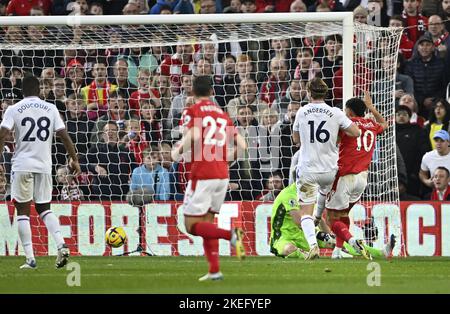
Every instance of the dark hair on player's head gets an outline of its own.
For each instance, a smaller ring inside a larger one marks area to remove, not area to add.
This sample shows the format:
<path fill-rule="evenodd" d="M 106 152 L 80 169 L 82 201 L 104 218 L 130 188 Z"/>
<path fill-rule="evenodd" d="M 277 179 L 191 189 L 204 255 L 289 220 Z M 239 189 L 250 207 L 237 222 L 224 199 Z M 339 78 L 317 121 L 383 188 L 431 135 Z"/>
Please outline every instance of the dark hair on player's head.
<path fill-rule="evenodd" d="M 193 92 L 195 96 L 200 97 L 206 97 L 211 95 L 212 87 L 212 78 L 209 76 L 199 76 L 195 77 L 192 84 L 193 84 Z"/>
<path fill-rule="evenodd" d="M 24 97 L 33 96 L 39 96 L 40 92 L 40 83 L 38 78 L 33 75 L 25 75 L 25 76 L 22 80 L 22 92 Z"/>
<path fill-rule="evenodd" d="M 437 169 L 441 170 L 444 170 L 446 172 L 447 178 L 450 177 L 450 172 L 448 168 L 441 166 L 440 166 L 436 168 L 435 173 Z"/>
<path fill-rule="evenodd" d="M 366 106 L 363 100 L 355 97 L 356 98 L 352 98 L 347 101 L 345 106 L 346 108 L 350 108 L 355 114 L 355 115 L 359 117 L 363 117 L 365 116 Z"/>

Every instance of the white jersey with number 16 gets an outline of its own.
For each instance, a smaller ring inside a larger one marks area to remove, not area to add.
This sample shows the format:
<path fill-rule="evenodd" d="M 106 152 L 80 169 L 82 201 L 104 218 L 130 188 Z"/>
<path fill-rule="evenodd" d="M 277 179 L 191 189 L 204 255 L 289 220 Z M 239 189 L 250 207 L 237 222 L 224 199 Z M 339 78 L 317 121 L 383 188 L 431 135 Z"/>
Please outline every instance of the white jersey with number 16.
<path fill-rule="evenodd" d="M 301 108 L 297 113 L 293 127 L 294 132 L 299 132 L 301 145 L 300 150 L 299 162 L 297 168 L 298 173 L 306 172 L 311 173 L 324 173 L 337 170 L 338 152 L 337 139 L 339 130 L 348 128 L 353 122 L 338 108 L 329 106 L 325 103 L 309 103 Z"/>
<path fill-rule="evenodd" d="M 66 128 L 55 105 L 44 101 L 37 97 L 27 97 L 6 109 L 0 126 L 15 131 L 15 141 L 16 145 L 12 162 L 12 171 L 20 171 L 51 174 L 51 170 L 52 162 L 51 153 L 53 137 L 53 133 L 57 131 Z"/>

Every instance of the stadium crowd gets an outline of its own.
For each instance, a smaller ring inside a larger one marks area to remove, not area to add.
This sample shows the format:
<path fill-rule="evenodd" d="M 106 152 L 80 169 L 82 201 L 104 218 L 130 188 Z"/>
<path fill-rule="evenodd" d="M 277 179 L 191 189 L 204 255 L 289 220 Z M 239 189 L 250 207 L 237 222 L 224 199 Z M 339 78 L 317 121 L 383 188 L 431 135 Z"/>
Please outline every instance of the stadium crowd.
<path fill-rule="evenodd" d="M 330 89 L 328 104 L 342 107 L 342 37 L 338 35 L 311 37 L 219 44 L 212 43 L 126 48 L 116 46 L 110 49 L 50 50 L 0 50 L 1 111 L 21 99 L 21 79 L 30 72 L 41 79 L 41 97 L 57 106 L 78 151 L 83 174 L 75 179 L 67 167 L 64 146 L 58 142 L 54 147 L 55 200 L 126 200 L 138 204 L 132 193 L 149 196 L 144 202 L 154 200 L 181 200 L 189 174 L 189 160 L 171 161 L 170 150 L 181 137 L 180 119 L 184 108 L 193 102 L 191 83 L 194 75 L 208 75 L 214 81 L 214 101 L 228 113 L 248 143 L 248 151 L 231 164 L 228 200 L 261 200 L 272 201 L 287 184 L 291 159 L 298 148 L 292 141 L 292 125 L 299 107 L 308 102 L 305 86 L 307 81 L 316 76 L 323 77 Z M 0 0 L 0 15 L 32 16 L 77 14 L 97 15 L 292 12 L 319 12 L 353 11 L 355 21 L 371 24 L 370 17 L 376 16 L 377 26 L 403 27 L 395 81 L 397 160 L 400 196 L 401 200 L 442 199 L 449 197 L 450 167 L 449 135 L 450 127 L 450 35 L 450 0 L 302 0 L 271 1 L 267 0 L 160 0 L 156 1 L 136 0 L 9 0 Z M 25 40 L 31 43 L 44 41 L 46 29 L 35 26 L 22 27 L 12 26 L 0 28 L 0 38 L 4 43 Z M 11 156 L 14 151 L 14 139 L 12 134 L 2 157 L 5 169 L 0 177 L 0 197 L 7 200 Z M 81 29 L 74 27 L 72 41 L 87 45 L 96 37 L 95 29 Z M 124 30 L 112 29 L 109 33 L 111 42 L 119 42 Z M 373 72 L 384 67 L 384 63 L 375 63 Z M 373 89 L 382 88 L 374 84 Z"/>

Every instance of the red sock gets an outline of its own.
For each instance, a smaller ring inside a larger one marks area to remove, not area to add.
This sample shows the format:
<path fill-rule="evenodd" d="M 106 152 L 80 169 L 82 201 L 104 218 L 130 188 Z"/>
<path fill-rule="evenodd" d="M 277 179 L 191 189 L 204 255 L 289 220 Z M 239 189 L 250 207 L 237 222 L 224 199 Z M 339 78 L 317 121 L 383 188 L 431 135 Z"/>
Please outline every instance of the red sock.
<path fill-rule="evenodd" d="M 231 240 L 231 232 L 232 231 L 219 228 L 214 224 L 209 222 L 198 222 L 193 225 L 191 229 L 193 235 L 201 236 L 204 240 L 209 239 L 222 239 Z"/>
<path fill-rule="evenodd" d="M 344 247 L 343 246 L 344 241 L 338 236 L 336 234 L 336 242 L 335 247 L 340 248 Z"/>
<path fill-rule="evenodd" d="M 344 222 L 340 220 L 336 220 L 338 221 L 334 221 L 332 225 L 332 230 L 335 234 L 337 238 L 341 238 L 343 241 L 348 242 L 348 241 L 352 236 L 349 231 L 348 228 Z"/>
<path fill-rule="evenodd" d="M 205 239 L 204 237 L 203 245 L 205 253 L 205 255 L 208 261 L 209 265 L 209 273 L 215 273 L 219 272 L 219 253 L 218 255 L 219 244 L 218 239 Z"/>

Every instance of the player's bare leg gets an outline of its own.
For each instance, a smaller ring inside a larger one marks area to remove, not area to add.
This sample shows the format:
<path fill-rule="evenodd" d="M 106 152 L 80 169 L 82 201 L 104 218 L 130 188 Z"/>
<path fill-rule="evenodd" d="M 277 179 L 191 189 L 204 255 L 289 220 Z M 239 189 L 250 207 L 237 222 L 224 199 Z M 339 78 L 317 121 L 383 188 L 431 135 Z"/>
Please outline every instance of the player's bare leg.
<path fill-rule="evenodd" d="M 60 224 L 58 219 L 54 213 L 50 209 L 50 203 L 46 203 L 44 204 L 35 204 L 36 210 L 41 218 L 45 224 L 47 229 L 52 236 L 56 244 L 58 251 L 56 260 L 55 264 L 56 268 L 62 268 L 67 264 L 70 253 L 68 248 L 65 243 L 60 230 Z"/>
<path fill-rule="evenodd" d="M 230 241 L 232 245 L 236 247 L 236 251 L 238 255 L 238 245 L 243 249 L 242 240 L 242 231 L 236 230 L 232 231 L 219 228 L 214 223 L 214 213 L 209 212 L 205 215 L 200 217 L 185 216 L 185 225 L 187 232 L 193 235 L 201 236 L 204 240 L 203 243 L 205 254 L 209 264 L 209 273 L 199 279 L 199 281 L 214 280 L 222 280 L 223 276 L 219 267 L 219 256 L 218 251 L 219 247 L 218 242 L 219 239 L 225 239 Z"/>
<path fill-rule="evenodd" d="M 30 223 L 30 209 L 31 201 L 22 203 L 15 202 L 15 206 L 17 211 L 17 220 L 19 237 L 21 241 L 25 254 L 26 258 L 26 262 L 19 268 L 24 269 L 35 269 L 37 266 L 36 261 L 34 256 L 32 240 L 32 235 Z"/>

